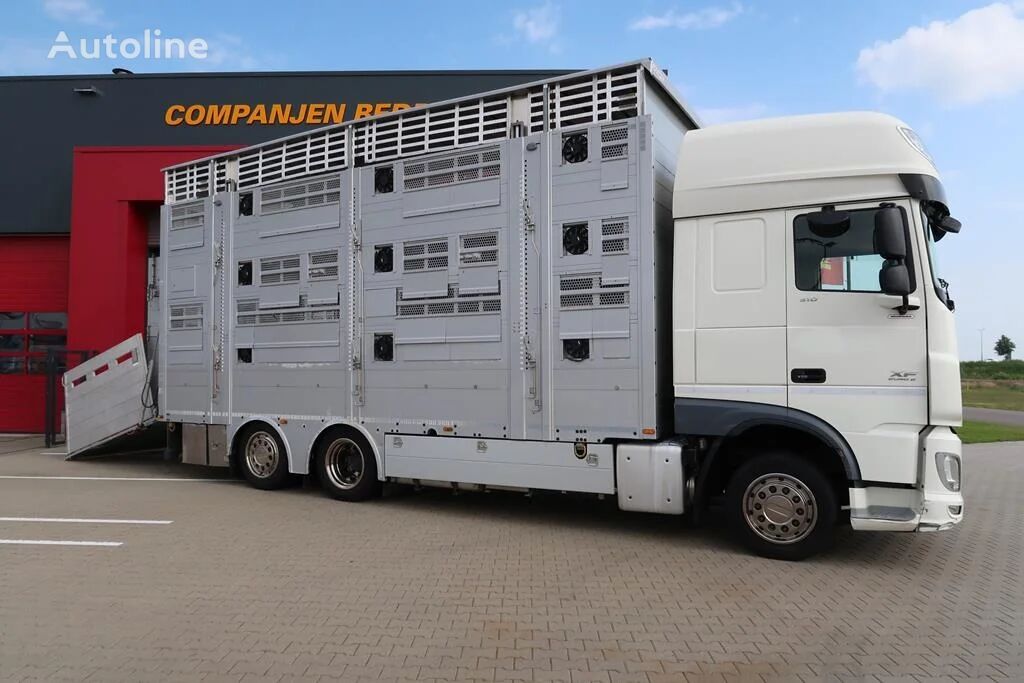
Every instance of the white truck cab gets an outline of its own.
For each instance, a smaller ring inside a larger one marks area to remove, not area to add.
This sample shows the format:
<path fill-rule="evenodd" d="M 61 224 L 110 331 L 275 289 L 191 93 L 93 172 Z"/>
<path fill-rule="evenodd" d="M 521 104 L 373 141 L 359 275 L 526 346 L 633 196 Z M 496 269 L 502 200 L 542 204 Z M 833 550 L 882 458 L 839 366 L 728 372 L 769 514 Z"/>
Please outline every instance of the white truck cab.
<path fill-rule="evenodd" d="M 802 554 L 796 547 L 810 543 L 816 522 L 812 483 L 799 478 L 809 464 L 847 489 L 847 499 L 838 501 L 855 529 L 921 531 L 947 528 L 962 520 L 961 444 L 953 429 L 961 424 L 960 380 L 952 301 L 939 271 L 937 242 L 961 225 L 951 218 L 936 168 L 915 133 L 898 119 L 876 113 L 846 113 L 782 118 L 707 127 L 687 133 L 682 144 L 674 194 L 673 377 L 677 433 L 709 437 L 712 459 L 764 462 L 733 483 L 740 469 L 724 462 L 719 482 L 714 484 L 715 466 L 706 467 L 711 492 L 725 491 L 730 512 L 757 551 L 784 557 Z"/>

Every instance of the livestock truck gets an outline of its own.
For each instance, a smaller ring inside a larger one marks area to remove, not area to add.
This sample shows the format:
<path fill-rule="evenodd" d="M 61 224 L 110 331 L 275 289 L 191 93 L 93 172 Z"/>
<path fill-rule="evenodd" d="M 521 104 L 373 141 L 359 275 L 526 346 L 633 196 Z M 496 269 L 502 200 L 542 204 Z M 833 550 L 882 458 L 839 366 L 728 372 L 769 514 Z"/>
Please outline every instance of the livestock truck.
<path fill-rule="evenodd" d="M 158 414 L 178 441 L 183 462 L 235 467 L 255 488 L 278 489 L 296 475 L 314 475 L 328 495 L 348 502 L 379 497 L 385 482 L 475 490 L 557 491 L 614 496 L 622 510 L 697 517 L 713 503 L 745 546 L 766 557 L 799 560 L 827 547 L 840 523 L 858 530 L 926 531 L 948 529 L 962 520 L 959 366 L 952 303 L 939 269 L 938 242 L 961 227 L 951 215 L 937 169 L 917 135 L 900 120 L 874 112 L 802 116 L 702 127 L 651 60 L 641 60 L 348 122 L 167 168 L 161 228 Z"/>

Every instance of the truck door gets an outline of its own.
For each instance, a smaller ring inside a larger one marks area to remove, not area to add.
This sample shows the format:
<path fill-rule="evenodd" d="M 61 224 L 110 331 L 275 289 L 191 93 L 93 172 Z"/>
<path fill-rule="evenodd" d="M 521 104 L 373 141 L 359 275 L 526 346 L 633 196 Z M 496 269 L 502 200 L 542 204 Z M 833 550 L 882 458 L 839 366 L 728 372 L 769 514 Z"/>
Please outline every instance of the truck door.
<path fill-rule="evenodd" d="M 219 231 L 213 228 L 222 215 L 214 210 L 214 198 L 194 200 L 163 206 L 161 264 L 163 288 L 160 301 L 164 338 L 160 340 L 159 384 L 161 413 L 169 420 L 209 422 L 212 409 L 214 314 L 213 290 L 216 276 L 214 269 Z"/>
<path fill-rule="evenodd" d="M 817 208 L 787 212 L 787 230 L 791 259 L 787 259 L 788 379 L 788 406 L 818 416 L 841 432 L 857 456 L 864 479 L 910 483 L 916 481 L 916 458 L 896 457 L 897 453 L 916 453 L 918 433 L 927 422 L 926 326 L 921 269 L 916 267 L 918 253 L 909 202 L 895 202 L 904 215 L 913 293 L 909 296 L 910 310 L 897 310 L 903 299 L 880 292 L 879 271 L 884 262 L 874 249 L 873 233 L 879 202 L 837 206 L 836 211 L 849 213 L 848 228 L 836 222 L 824 226 L 812 218 Z"/>

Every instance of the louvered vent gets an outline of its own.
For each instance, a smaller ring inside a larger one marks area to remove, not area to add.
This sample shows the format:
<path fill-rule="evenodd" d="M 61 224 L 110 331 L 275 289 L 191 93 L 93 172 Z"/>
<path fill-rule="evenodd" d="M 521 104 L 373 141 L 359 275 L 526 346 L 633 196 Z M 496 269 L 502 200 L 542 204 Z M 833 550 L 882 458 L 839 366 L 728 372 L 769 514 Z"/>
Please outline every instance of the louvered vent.
<path fill-rule="evenodd" d="M 259 311 L 257 300 L 238 300 L 237 305 L 236 322 L 238 326 L 255 326 L 334 321 L 340 319 L 340 310 L 337 304 L 316 305 L 310 306 L 304 304 L 297 307 L 275 309 L 271 311 Z"/>
<path fill-rule="evenodd" d="M 175 330 L 202 329 L 203 309 L 202 304 L 188 304 L 186 305 L 175 305 L 170 307 L 170 329 Z"/>
<path fill-rule="evenodd" d="M 622 217 L 620 218 L 607 218 L 602 220 L 601 228 L 602 250 L 602 254 L 618 254 L 627 253 L 629 249 L 629 226 L 627 218 Z"/>
<path fill-rule="evenodd" d="M 509 99 L 506 95 L 470 100 L 453 104 L 411 110 L 398 116 L 358 123 L 354 127 L 354 158 L 357 166 L 396 158 L 482 144 L 490 140 L 501 140 L 508 136 L 509 124 Z"/>
<path fill-rule="evenodd" d="M 288 256 L 263 258 L 260 262 L 260 285 L 292 284 L 300 282 L 300 258 L 297 254 Z"/>
<path fill-rule="evenodd" d="M 495 265 L 498 260 L 498 232 L 493 232 L 464 235 L 460 236 L 460 248 L 459 261 L 462 266 L 483 265 Z"/>
<path fill-rule="evenodd" d="M 406 191 L 420 190 L 499 177 L 501 173 L 501 153 L 499 147 L 430 159 L 419 159 L 403 163 L 404 187 Z"/>
<path fill-rule="evenodd" d="M 258 308 L 258 300 L 252 299 L 248 300 L 238 300 L 236 304 L 237 315 L 236 316 L 236 321 L 239 326 L 244 326 L 253 325 L 257 322 L 255 312 Z"/>
<path fill-rule="evenodd" d="M 416 272 L 448 269 L 448 239 L 427 241 L 403 243 L 403 272 Z"/>
<path fill-rule="evenodd" d="M 545 127 L 544 112 L 544 99 L 542 93 L 532 93 L 530 97 L 530 133 L 548 130 L 612 120 L 619 120 L 636 116 L 638 112 L 639 82 L 640 72 L 636 66 L 630 66 L 619 70 L 602 72 L 581 78 L 552 82 L 548 88 L 548 120 Z"/>
<path fill-rule="evenodd" d="M 207 160 L 189 166 L 185 166 L 168 170 L 165 174 L 165 202 L 170 203 L 192 199 L 204 198 L 210 195 L 210 164 Z"/>
<path fill-rule="evenodd" d="M 575 309 L 628 306 L 629 301 L 629 292 L 626 284 L 616 284 L 612 285 L 603 283 L 600 274 L 587 274 L 583 275 L 563 275 L 560 280 L 560 309 Z"/>
<path fill-rule="evenodd" d="M 303 137 L 292 138 L 273 144 L 269 144 L 240 154 L 238 158 L 238 185 L 241 189 L 342 169 L 346 167 L 346 130 L 342 127 L 315 132 Z"/>
<path fill-rule="evenodd" d="M 340 177 L 336 175 L 307 182 L 267 188 L 261 192 L 261 214 L 265 215 L 331 204 L 337 204 L 340 200 Z"/>
<path fill-rule="evenodd" d="M 214 173 L 214 192 L 220 192 L 227 191 L 228 187 L 227 168 L 227 159 L 224 158 L 214 159 L 213 165 Z"/>
<path fill-rule="evenodd" d="M 501 300 L 500 295 L 484 295 L 460 294 L 457 287 L 449 284 L 447 296 L 434 298 L 407 300 L 403 299 L 402 290 L 398 288 L 396 297 L 397 317 L 402 318 L 457 315 L 455 314 L 476 314 L 501 313 Z"/>
<path fill-rule="evenodd" d="M 338 250 L 329 251 L 311 252 L 308 256 L 308 278 L 311 281 L 326 280 L 337 280 L 339 272 L 338 259 L 339 259 Z"/>
<path fill-rule="evenodd" d="M 194 203 L 171 208 L 171 219 L 169 229 L 174 230 L 192 228 L 203 227 L 205 222 L 205 208 L 203 203 Z"/>

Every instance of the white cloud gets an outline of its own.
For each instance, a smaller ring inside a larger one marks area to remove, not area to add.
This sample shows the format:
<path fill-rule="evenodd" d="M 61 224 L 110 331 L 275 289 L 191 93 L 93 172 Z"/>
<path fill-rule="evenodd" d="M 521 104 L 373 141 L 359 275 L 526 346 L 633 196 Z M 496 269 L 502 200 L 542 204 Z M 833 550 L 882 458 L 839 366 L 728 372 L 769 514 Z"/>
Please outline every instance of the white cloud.
<path fill-rule="evenodd" d="M 999 2 L 967 12 L 952 21 L 934 21 L 925 26 L 910 27 L 902 36 L 891 41 L 880 41 L 860 51 L 855 67 L 862 80 L 885 92 L 909 90 L 923 90 L 931 93 L 947 104 L 964 105 L 1009 95 L 1024 90 L 1024 3 L 1019 0 L 1013 3 Z"/>
<path fill-rule="evenodd" d="M 762 118 L 769 108 L 763 103 L 752 103 L 745 105 L 731 107 L 709 108 L 701 108 L 696 111 L 703 121 L 709 125 Z"/>
<path fill-rule="evenodd" d="M 646 15 L 632 22 L 629 27 L 634 30 L 648 30 L 666 28 L 673 28 L 681 30 L 702 30 L 720 27 L 743 13 L 743 7 L 738 2 L 727 8 L 719 7 L 708 7 L 685 13 L 679 13 L 674 10 L 670 10 L 660 15 Z"/>
<path fill-rule="evenodd" d="M 529 43 L 538 44 L 546 44 L 553 48 L 556 48 L 560 19 L 560 7 L 547 3 L 540 6 L 516 12 L 513 19 L 513 26 L 517 35 Z"/>
<path fill-rule="evenodd" d="M 61 21 L 71 21 L 91 25 L 103 25 L 107 23 L 104 17 L 103 9 L 95 5 L 88 0 L 45 0 L 43 4 L 44 11 L 52 18 Z"/>

